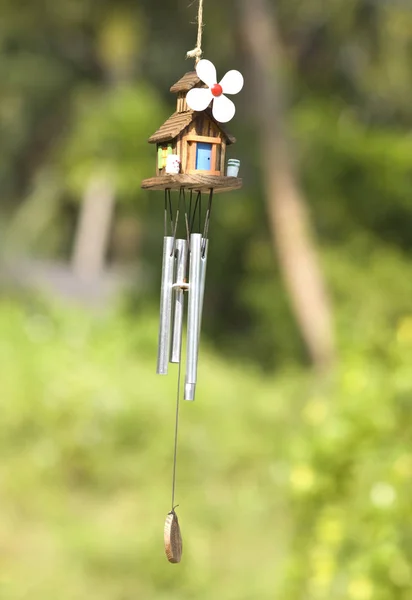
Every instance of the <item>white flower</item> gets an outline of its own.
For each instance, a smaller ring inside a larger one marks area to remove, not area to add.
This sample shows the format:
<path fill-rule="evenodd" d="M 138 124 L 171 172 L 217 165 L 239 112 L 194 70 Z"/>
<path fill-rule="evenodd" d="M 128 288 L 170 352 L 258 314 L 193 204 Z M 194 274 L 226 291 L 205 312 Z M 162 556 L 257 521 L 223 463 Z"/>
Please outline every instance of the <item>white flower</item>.
<path fill-rule="evenodd" d="M 225 123 L 231 120 L 235 113 L 235 106 L 233 102 L 223 94 L 229 94 L 233 95 L 239 93 L 243 87 L 244 79 L 241 73 L 236 70 L 232 70 L 227 73 L 219 83 L 217 83 L 217 75 L 215 66 L 208 60 L 200 60 L 196 67 L 198 78 L 206 84 L 209 88 L 195 88 L 189 91 L 187 95 L 187 104 L 191 109 L 199 112 L 205 110 L 213 100 L 212 111 L 213 117 L 220 122 Z"/>

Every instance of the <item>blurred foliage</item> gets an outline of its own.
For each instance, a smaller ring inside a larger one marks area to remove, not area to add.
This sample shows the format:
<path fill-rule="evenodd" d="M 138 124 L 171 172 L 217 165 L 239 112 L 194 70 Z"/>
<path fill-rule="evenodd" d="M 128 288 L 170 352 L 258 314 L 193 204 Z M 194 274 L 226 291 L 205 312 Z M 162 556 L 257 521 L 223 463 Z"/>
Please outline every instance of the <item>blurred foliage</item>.
<path fill-rule="evenodd" d="M 412 584 L 412 550 L 410 501 L 412 474 L 411 404 L 412 315 L 405 316 L 388 329 L 380 353 L 356 351 L 354 342 L 346 346 L 338 372 L 326 383 L 293 369 L 268 378 L 251 369 L 224 362 L 204 347 L 201 354 L 199 396 L 195 404 L 181 404 L 177 499 L 184 542 L 183 562 L 178 566 L 169 566 L 163 553 L 162 530 L 170 496 L 175 376 L 164 378 L 154 375 L 153 360 L 156 350 L 157 315 L 145 314 L 132 322 L 119 312 L 96 315 L 28 299 L 0 302 L 0 376 L 4 398 L 0 431 L 1 597 L 7 599 L 80 599 L 121 600 L 138 597 L 150 598 L 288 598 L 376 600 L 409 598 Z M 372 333 L 367 327 L 362 334 L 363 341 Z"/>
<path fill-rule="evenodd" d="M 176 108 L 169 87 L 192 66 L 184 54 L 195 45 L 195 5 L 186 0 L 72 0 L 2 1 L 0 5 L 0 252 L 61 259 L 70 254 L 79 203 L 92 172 L 104 169 L 114 178 L 118 203 L 110 256 L 117 260 L 116 224 L 130 222 L 140 236 L 138 262 L 143 276 L 126 309 L 94 315 L 25 297 L 0 301 L 0 377 L 3 398 L 0 431 L 0 597 L 6 600 L 58 600 L 200 599 L 410 600 L 412 586 L 411 457 L 412 255 L 412 140 L 411 6 L 401 0 L 281 0 L 276 5 L 285 58 L 289 126 L 299 175 L 317 235 L 322 263 L 333 300 L 341 363 L 329 381 L 318 381 L 303 368 L 306 358 L 273 253 L 264 200 L 254 111 L 256 91 L 247 86 L 237 100 L 238 114 L 229 127 L 239 140 L 229 154 L 241 159 L 244 189 L 217 199 L 213 207 L 200 379 L 198 402 L 182 406 L 178 496 L 185 555 L 179 568 L 168 565 L 163 555 L 162 529 L 168 506 L 174 409 L 174 379 L 153 376 L 163 220 L 163 199 L 140 191 L 141 179 L 154 173 L 156 152 L 145 141 Z M 238 21 L 236 0 L 206 0 L 204 52 L 224 72 L 226 68 L 249 69 Z"/>
<path fill-rule="evenodd" d="M 79 107 L 76 112 L 76 124 L 64 149 L 63 163 L 65 170 L 65 181 L 69 190 L 79 198 L 92 174 L 101 170 L 112 174 L 117 192 L 125 200 L 135 200 L 140 193 L 141 182 L 153 169 L 153 152 L 148 151 L 147 139 L 153 132 L 153 123 L 163 122 L 167 116 L 154 92 L 150 89 L 138 88 L 123 88 L 110 91 L 103 99 L 97 91 L 92 94 L 84 94 L 79 101 Z M 138 162 L 135 157 L 140 157 Z"/>

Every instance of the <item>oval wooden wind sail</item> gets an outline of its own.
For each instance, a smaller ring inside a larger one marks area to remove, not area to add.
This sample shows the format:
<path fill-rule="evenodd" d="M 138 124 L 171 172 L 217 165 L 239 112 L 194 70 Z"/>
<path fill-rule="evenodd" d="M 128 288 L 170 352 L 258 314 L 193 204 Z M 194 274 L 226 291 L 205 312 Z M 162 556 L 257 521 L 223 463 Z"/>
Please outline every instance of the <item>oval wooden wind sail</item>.
<path fill-rule="evenodd" d="M 164 542 L 166 555 L 170 563 L 179 563 L 182 555 L 182 539 L 177 515 L 173 509 L 167 516 L 164 528 Z"/>

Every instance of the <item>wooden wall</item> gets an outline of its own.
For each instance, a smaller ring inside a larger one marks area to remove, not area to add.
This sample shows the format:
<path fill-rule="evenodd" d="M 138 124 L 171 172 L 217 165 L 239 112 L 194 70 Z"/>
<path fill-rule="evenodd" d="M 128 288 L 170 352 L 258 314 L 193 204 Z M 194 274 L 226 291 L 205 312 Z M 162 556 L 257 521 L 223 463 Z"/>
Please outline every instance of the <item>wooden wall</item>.
<path fill-rule="evenodd" d="M 225 175 L 225 169 L 226 139 L 217 125 L 205 114 L 199 114 L 190 124 L 187 128 L 172 141 L 163 143 L 157 144 L 157 148 L 171 145 L 173 154 L 179 155 L 181 159 L 181 165 L 182 173 L 199 172 L 195 170 L 196 158 L 196 148 L 198 142 L 212 143 L 212 168 L 209 174 L 223 176 Z M 165 170 L 158 167 L 158 159 L 156 155 L 156 175 L 160 176 L 165 174 Z M 181 100 L 186 100 L 184 96 Z"/>
<path fill-rule="evenodd" d="M 177 107 L 177 112 L 184 112 L 189 110 L 186 99 L 186 93 L 182 92 L 178 92 Z"/>
<path fill-rule="evenodd" d="M 177 146 L 177 153 L 181 156 L 182 162 L 182 172 L 188 173 L 195 171 L 196 153 L 196 146 L 197 142 L 203 141 L 207 143 L 212 143 L 212 169 L 210 174 L 217 175 L 223 175 L 225 159 L 226 143 L 218 126 L 205 114 L 201 114 L 179 135 Z"/>

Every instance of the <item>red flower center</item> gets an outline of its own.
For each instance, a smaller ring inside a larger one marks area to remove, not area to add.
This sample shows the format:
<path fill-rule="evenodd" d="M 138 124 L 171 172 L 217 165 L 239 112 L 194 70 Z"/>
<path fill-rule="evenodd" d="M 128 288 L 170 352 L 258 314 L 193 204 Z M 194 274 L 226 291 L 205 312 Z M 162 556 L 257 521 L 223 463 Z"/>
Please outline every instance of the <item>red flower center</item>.
<path fill-rule="evenodd" d="M 223 89 L 221 85 L 216 83 L 216 84 L 211 87 L 211 91 L 213 95 L 213 96 L 218 97 L 222 95 L 223 91 Z"/>

